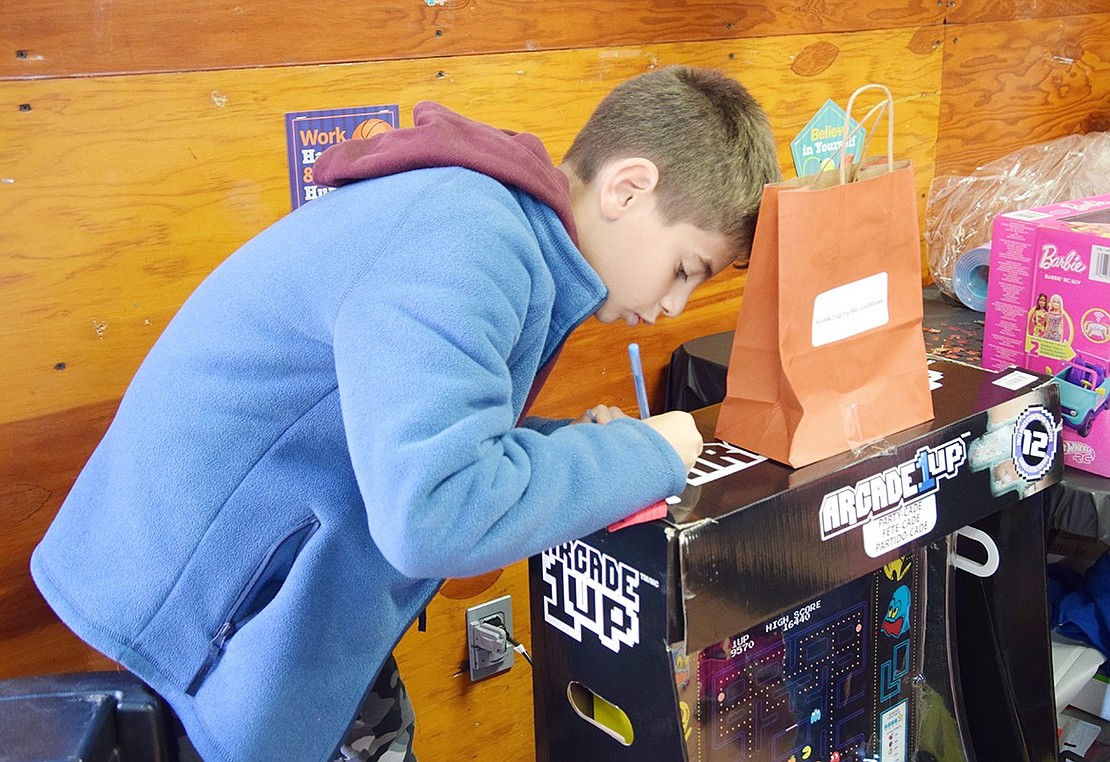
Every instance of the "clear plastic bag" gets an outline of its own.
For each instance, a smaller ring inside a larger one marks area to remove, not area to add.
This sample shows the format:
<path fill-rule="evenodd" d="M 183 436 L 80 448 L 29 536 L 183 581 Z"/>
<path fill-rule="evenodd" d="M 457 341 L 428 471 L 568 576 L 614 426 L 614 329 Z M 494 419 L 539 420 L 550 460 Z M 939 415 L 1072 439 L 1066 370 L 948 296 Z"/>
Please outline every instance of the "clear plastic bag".
<path fill-rule="evenodd" d="M 931 185 L 925 211 L 925 237 L 931 276 L 941 291 L 975 309 L 983 310 L 962 285 L 968 276 L 968 259 L 963 262 L 962 272 L 956 273 L 962 258 L 969 257 L 973 266 L 983 261 L 984 251 L 989 254 L 992 221 L 997 214 L 1110 192 L 1110 133 L 1094 132 L 1083 135 L 1070 135 L 1025 147 L 978 168 L 969 176 L 937 176 Z"/>

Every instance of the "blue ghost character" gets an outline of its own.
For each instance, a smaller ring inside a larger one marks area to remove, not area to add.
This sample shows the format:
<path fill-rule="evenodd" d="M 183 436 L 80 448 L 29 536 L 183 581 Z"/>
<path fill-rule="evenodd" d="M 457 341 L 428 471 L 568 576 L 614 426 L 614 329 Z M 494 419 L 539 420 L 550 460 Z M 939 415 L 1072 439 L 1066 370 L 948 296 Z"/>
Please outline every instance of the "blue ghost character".
<path fill-rule="evenodd" d="M 883 632 L 888 636 L 894 638 L 902 636 L 909 628 L 910 590 L 905 584 L 896 589 L 892 595 L 881 627 Z"/>

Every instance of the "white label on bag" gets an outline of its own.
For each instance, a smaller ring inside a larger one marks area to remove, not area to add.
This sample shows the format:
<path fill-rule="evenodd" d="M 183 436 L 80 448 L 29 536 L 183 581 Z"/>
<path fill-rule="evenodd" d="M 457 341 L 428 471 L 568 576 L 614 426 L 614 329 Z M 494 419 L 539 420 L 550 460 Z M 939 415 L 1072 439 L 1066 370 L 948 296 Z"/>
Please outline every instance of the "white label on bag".
<path fill-rule="evenodd" d="M 818 295 L 814 302 L 812 333 L 812 343 L 815 348 L 838 341 L 887 324 L 889 320 L 888 299 L 888 276 L 885 271 L 830 290 Z"/>

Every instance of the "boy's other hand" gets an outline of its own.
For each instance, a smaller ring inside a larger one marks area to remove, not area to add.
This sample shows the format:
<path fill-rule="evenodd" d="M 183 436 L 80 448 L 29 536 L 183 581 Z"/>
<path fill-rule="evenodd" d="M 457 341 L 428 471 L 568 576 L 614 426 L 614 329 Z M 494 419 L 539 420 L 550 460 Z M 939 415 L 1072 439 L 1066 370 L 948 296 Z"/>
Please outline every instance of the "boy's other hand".
<path fill-rule="evenodd" d="M 702 436 L 697 427 L 691 414 L 683 411 L 671 411 L 644 419 L 644 423 L 648 424 L 667 440 L 679 455 L 686 467 L 687 473 L 691 470 L 697 458 L 702 452 L 704 444 Z"/>
<path fill-rule="evenodd" d="M 584 414 L 572 422 L 576 424 L 587 423 L 593 423 L 604 424 L 616 419 L 629 417 L 617 406 L 597 405 L 587 409 Z"/>

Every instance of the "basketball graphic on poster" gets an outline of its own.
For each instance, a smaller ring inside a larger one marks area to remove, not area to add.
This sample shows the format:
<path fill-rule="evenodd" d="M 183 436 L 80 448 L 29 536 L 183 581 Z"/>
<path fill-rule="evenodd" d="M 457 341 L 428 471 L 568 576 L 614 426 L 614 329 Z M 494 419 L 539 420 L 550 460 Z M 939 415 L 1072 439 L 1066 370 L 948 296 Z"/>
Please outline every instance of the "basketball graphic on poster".
<path fill-rule="evenodd" d="M 389 131 L 393 129 L 389 123 L 379 118 L 373 118 L 363 121 L 352 130 L 351 139 L 366 139 L 383 132 Z"/>

